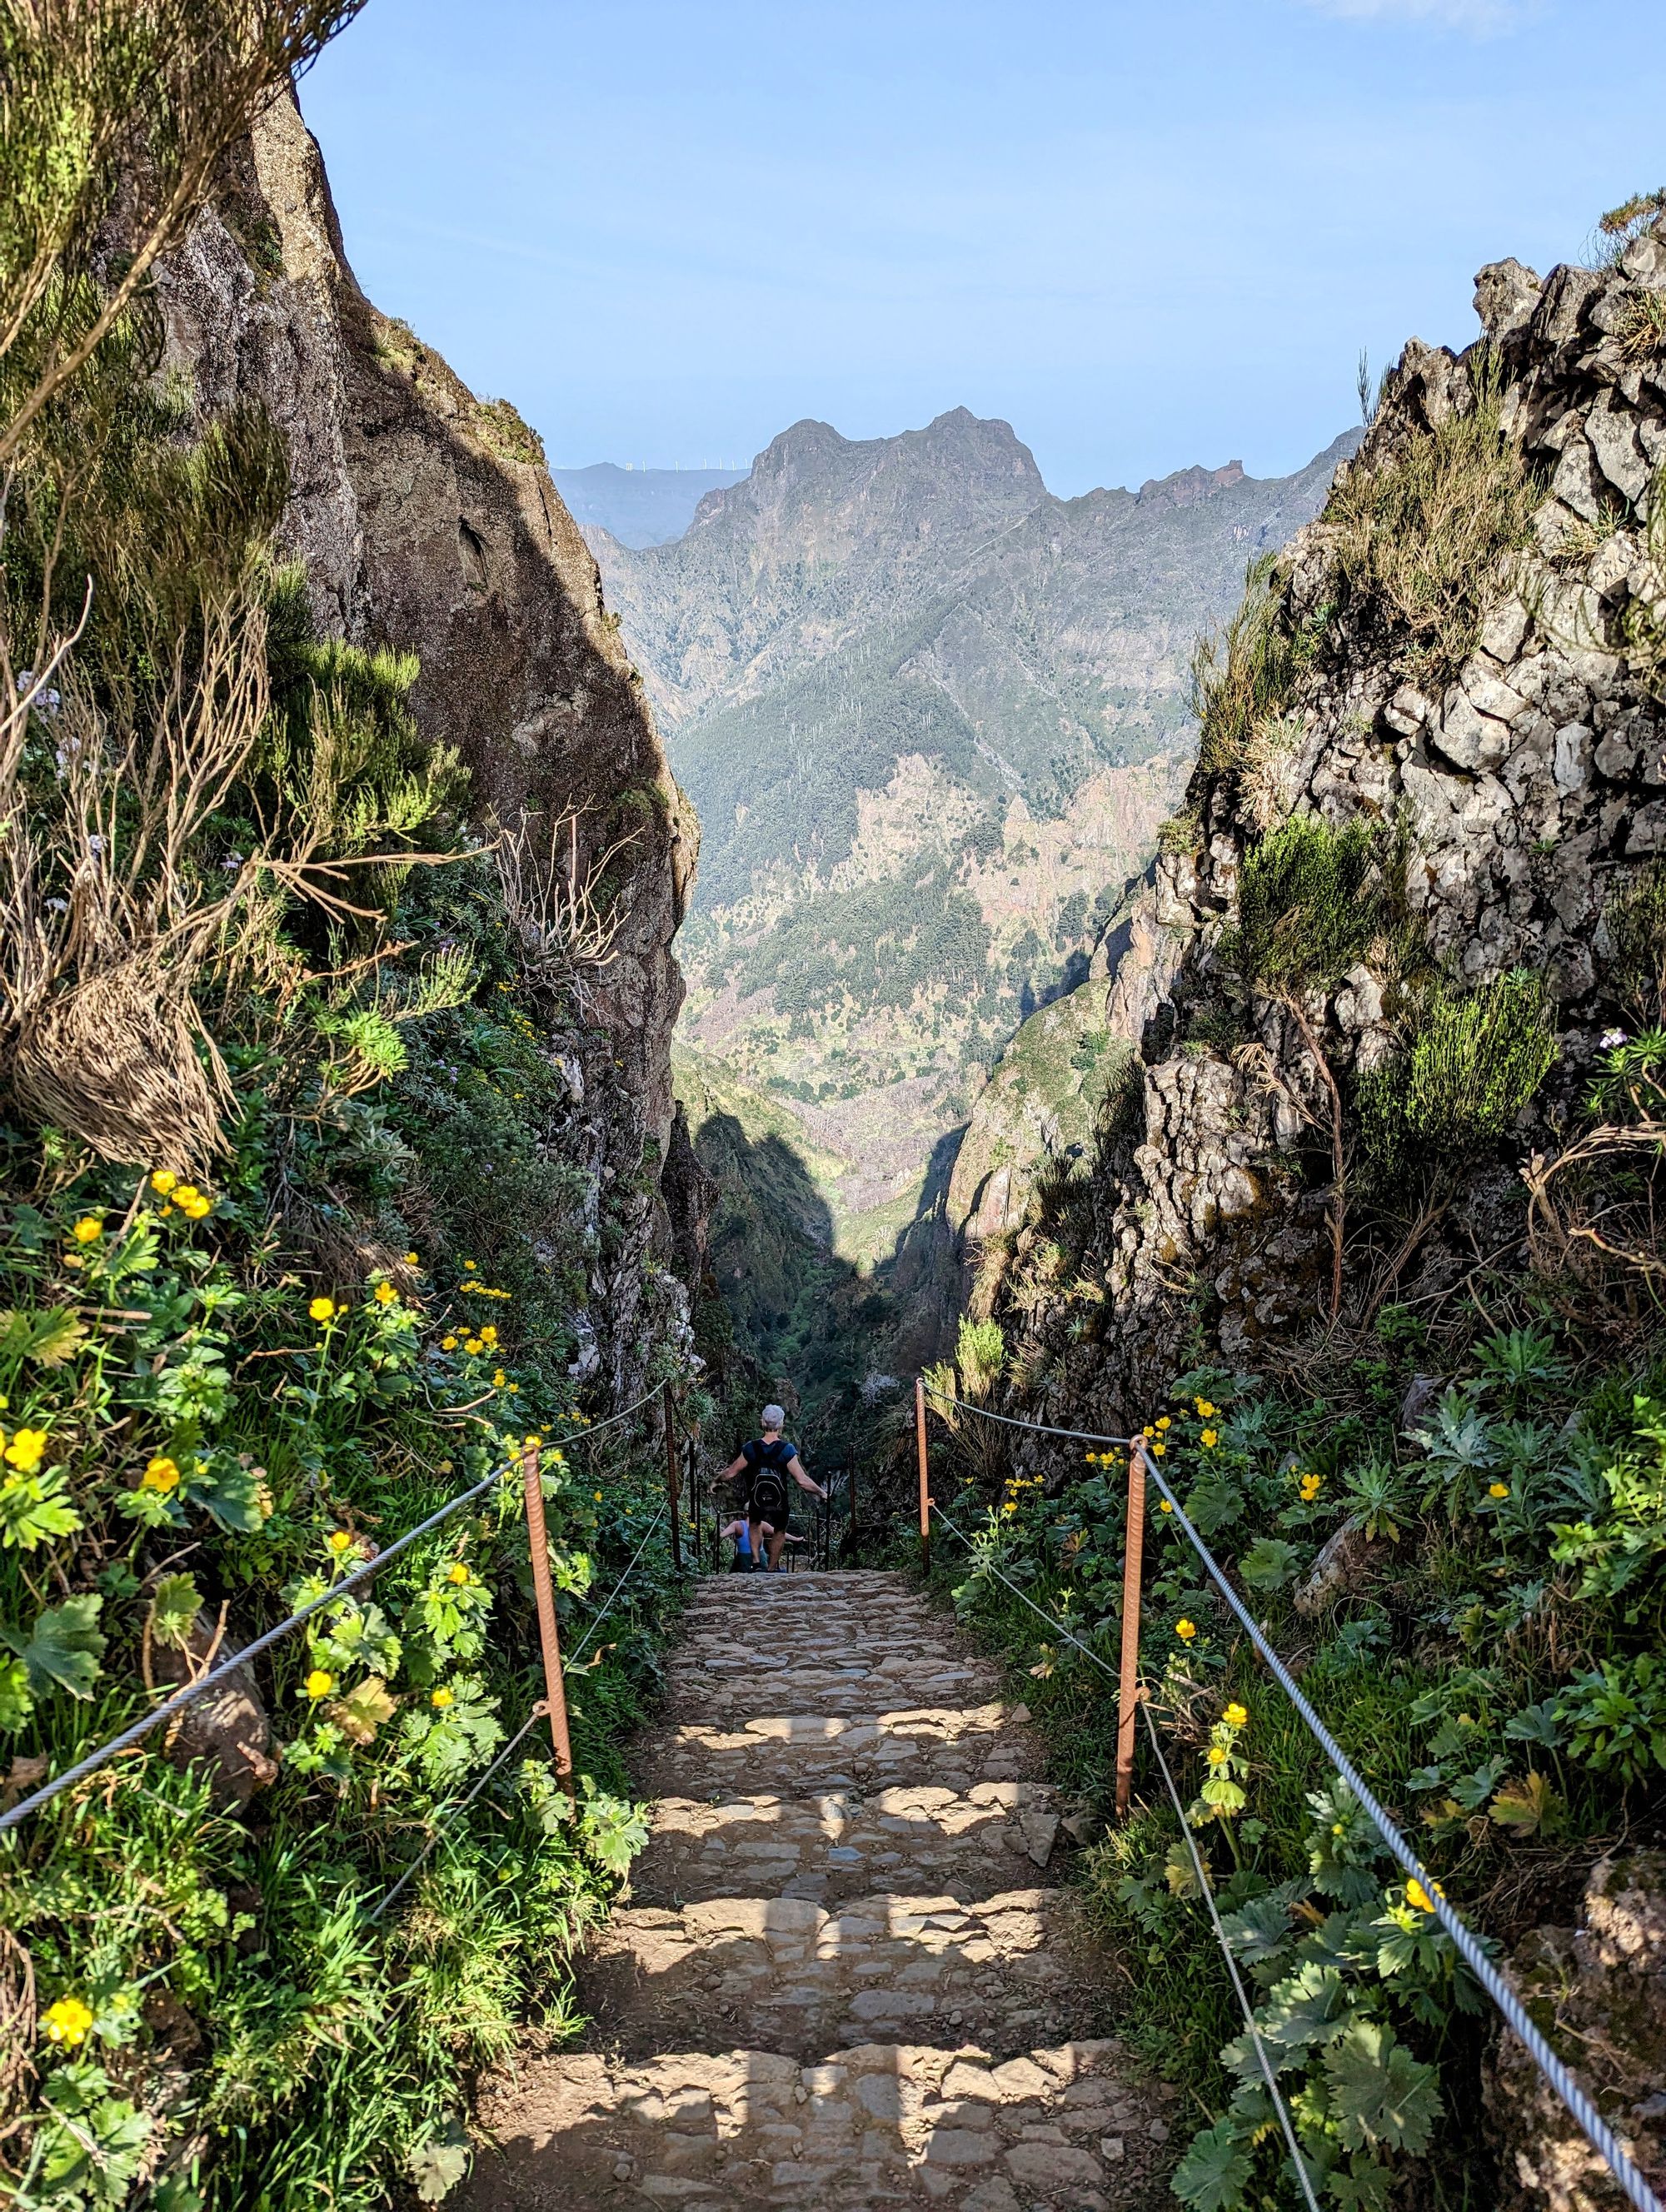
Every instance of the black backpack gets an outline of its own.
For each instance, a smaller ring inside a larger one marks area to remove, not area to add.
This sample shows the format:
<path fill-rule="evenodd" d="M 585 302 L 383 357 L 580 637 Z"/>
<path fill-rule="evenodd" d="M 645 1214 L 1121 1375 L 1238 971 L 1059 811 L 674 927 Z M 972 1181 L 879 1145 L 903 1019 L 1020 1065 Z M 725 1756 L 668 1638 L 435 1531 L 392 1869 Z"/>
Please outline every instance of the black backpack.
<path fill-rule="evenodd" d="M 749 1499 L 750 1515 L 754 1521 L 768 1521 L 779 1527 L 786 1520 L 787 1507 L 787 1468 L 793 1453 L 784 1439 L 757 1446 L 758 1456 L 752 1461 Z"/>

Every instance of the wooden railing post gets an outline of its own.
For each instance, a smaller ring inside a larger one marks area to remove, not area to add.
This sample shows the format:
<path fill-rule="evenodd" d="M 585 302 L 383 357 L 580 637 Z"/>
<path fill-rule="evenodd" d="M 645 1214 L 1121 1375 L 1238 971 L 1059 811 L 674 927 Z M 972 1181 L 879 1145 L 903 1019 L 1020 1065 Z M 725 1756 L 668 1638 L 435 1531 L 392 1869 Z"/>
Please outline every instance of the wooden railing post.
<path fill-rule="evenodd" d="M 1138 1680 L 1146 1497 L 1146 1473 L 1140 1439 L 1130 1439 L 1128 1445 L 1128 1494 L 1122 1626 L 1116 1793 L 1117 1817 L 1127 1817 L 1131 1799 L 1136 1710 L 1140 1693 Z"/>
<path fill-rule="evenodd" d="M 924 1569 L 928 1575 L 930 1570 L 931 1549 L 929 1478 L 925 1386 L 922 1377 L 917 1377 L 915 1387 L 915 1419 L 918 1469 L 919 1514 Z"/>
<path fill-rule="evenodd" d="M 671 1383 L 668 1380 L 663 1386 L 663 1413 L 666 1448 L 671 1549 L 674 1570 L 680 1574 L 682 1564 L 679 1509 L 679 1479 L 674 1398 Z"/>
<path fill-rule="evenodd" d="M 547 1534 L 538 1446 L 528 1446 L 522 1460 L 531 1561 L 553 1748 L 557 1774 L 576 1802 L 577 1795 L 553 1592 L 550 1573 Z"/>

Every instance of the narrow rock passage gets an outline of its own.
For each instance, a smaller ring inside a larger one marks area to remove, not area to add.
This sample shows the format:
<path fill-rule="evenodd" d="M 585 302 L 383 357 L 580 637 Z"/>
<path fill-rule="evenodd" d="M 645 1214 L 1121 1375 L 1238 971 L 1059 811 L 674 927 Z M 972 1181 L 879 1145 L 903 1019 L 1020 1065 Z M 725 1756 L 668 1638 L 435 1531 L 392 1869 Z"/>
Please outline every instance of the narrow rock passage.
<path fill-rule="evenodd" d="M 499 2148 L 483 2155 L 470 2188 L 476 2212 L 566 2212 L 569 2208 L 685 2203 L 702 2212 L 799 2203 L 845 2208 L 931 2203 L 973 2212 L 1093 2212 L 1164 2201 L 1167 2096 L 1104 2031 L 1109 1972 L 1051 1867 L 1059 1819 L 1025 1709 L 1001 1703 L 998 1680 L 952 1625 L 895 1573 L 841 1572 L 712 1580 L 697 1593 L 669 1672 L 676 1689 L 663 1723 L 638 1747 L 636 1785 L 657 1798 L 650 1846 L 582 1978 L 589 2049 L 522 2061 L 488 2086 L 481 2112 Z"/>

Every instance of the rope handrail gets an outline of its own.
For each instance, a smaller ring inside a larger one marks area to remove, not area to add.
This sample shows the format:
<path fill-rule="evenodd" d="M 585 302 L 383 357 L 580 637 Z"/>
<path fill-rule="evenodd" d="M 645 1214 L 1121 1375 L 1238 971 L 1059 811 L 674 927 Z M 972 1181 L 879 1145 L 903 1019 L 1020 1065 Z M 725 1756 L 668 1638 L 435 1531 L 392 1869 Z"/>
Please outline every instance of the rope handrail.
<path fill-rule="evenodd" d="M 514 1462 L 463 1492 L 307 1604 L 246 1644 L 193 1682 L 187 1683 L 134 1723 L 0 1815 L 0 1834 L 9 1832 L 70 1787 L 102 1768 L 108 1761 L 189 1707 L 313 1615 L 381 1570 L 413 1543 L 496 1485 L 513 1477 Z M 660 1385 L 643 1397 L 568 1441 L 583 1442 L 623 1420 L 660 1395 Z"/>
<path fill-rule="evenodd" d="M 535 1703 L 514 1735 L 508 1740 L 462 1800 L 442 1813 L 422 1850 L 386 1892 L 368 1915 L 373 1922 L 378 1921 L 421 1869 L 449 1829 L 473 1803 L 539 1719 L 549 1712 L 548 1700 L 541 1699 Z M 661 1506 L 616 1585 L 578 1646 L 563 1660 L 563 1673 L 575 1663 L 610 1611 L 654 1534 L 666 1519 L 666 1509 Z"/>
<path fill-rule="evenodd" d="M 1155 1751 L 1187 1844 L 1248 2030 L 1310 2212 L 1320 2212 L 1285 2102 L 1222 1924 L 1211 1884 L 1156 1735 L 1149 1711 L 1142 1698 L 1141 1705 Z M 1059 1636 L 1079 1650 L 1113 1680 L 1116 1675 L 1102 1657 L 1037 1603 L 993 1561 L 984 1560 L 982 1565 Z M 970 1537 L 932 1500 L 932 1510 L 976 1559 L 977 1554 Z"/>
<path fill-rule="evenodd" d="M 1479 1939 L 1448 1902 L 1398 1828 L 1336 1741 L 1248 1611 L 1219 1565 L 1189 1520 L 1142 1437 L 1114 1436 L 1016 1421 L 925 1385 L 930 1395 L 971 1413 L 1035 1433 L 1138 1451 L 1145 1468 L 1258 1653 L 1332 1765 L 1348 1786 L 1389 1851 L 1428 1899 L 1431 1908 L 1481 1986 L 1638 2212 L 1666 2211 L 1612 2130 L 1529 2015 L 1519 1996 L 1493 1963 Z"/>

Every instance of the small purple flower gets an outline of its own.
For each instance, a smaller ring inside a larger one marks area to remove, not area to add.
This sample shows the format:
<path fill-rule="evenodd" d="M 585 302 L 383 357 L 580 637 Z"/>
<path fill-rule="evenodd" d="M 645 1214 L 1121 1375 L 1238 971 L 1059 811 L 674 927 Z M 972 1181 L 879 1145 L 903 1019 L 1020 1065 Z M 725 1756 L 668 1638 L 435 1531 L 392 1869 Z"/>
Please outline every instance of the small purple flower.
<path fill-rule="evenodd" d="M 1614 1050 L 1624 1046 L 1627 1041 L 1626 1032 L 1623 1029 L 1614 1028 L 1603 1032 L 1599 1039 L 1599 1048 L 1605 1050 Z"/>

